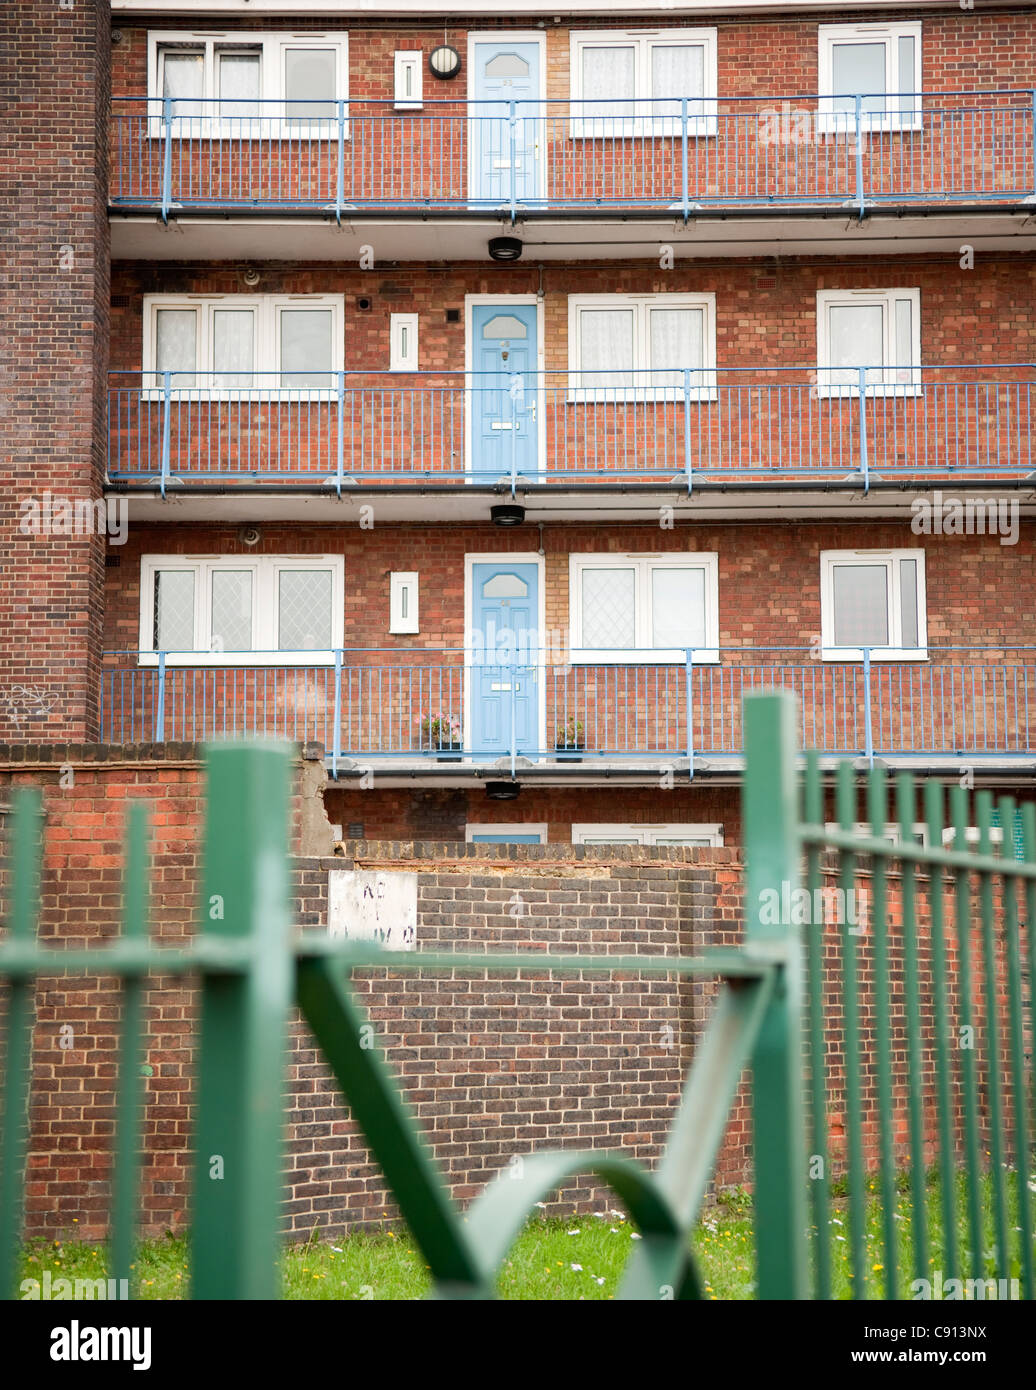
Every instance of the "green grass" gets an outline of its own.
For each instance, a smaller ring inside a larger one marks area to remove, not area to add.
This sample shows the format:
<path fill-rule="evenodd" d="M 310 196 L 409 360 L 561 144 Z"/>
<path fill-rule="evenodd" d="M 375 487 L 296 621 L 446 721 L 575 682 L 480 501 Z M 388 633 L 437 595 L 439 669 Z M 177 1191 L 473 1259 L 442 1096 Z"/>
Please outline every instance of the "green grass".
<path fill-rule="evenodd" d="M 531 1220 L 514 1245 L 499 1276 L 500 1296 L 516 1300 L 607 1299 L 614 1296 L 624 1264 L 637 1236 L 627 1217 L 616 1208 L 567 1220 Z M 386 1230 L 286 1247 L 281 1265 L 285 1298 L 303 1300 L 377 1299 L 400 1300 L 420 1298 L 429 1290 L 428 1269 L 408 1233 Z M 751 1198 L 740 1191 L 723 1195 L 698 1226 L 693 1241 L 709 1299 L 746 1300 L 754 1295 L 754 1237 Z M 186 1237 L 143 1241 L 134 1270 L 134 1296 L 143 1299 L 176 1299 L 186 1296 L 189 1275 Z M 106 1247 L 71 1239 L 31 1242 L 24 1248 L 22 1278 L 39 1278 L 49 1268 L 52 1278 L 106 1278 Z M 851 1297 L 848 1221 L 844 1200 L 833 1199 L 829 1229 L 834 1297 Z M 872 1194 L 867 1203 L 865 1267 L 868 1297 L 884 1297 L 884 1253 L 880 1204 Z M 907 1296 L 914 1273 L 912 1253 L 913 1222 L 909 1196 L 900 1193 L 896 1205 L 900 1297 Z M 929 1270 L 944 1269 L 939 1189 L 933 1181 L 928 1190 Z M 982 1182 L 988 1252 L 993 1244 L 989 1180 Z M 1016 1223 L 1015 1176 L 1008 1174 L 1008 1225 Z M 962 1178 L 957 1188 L 958 1230 L 963 1233 L 966 1191 Z M 984 1259 L 985 1273 L 993 1275 L 992 1260 Z M 1010 1276 L 1019 1274 L 1016 1250 Z"/>

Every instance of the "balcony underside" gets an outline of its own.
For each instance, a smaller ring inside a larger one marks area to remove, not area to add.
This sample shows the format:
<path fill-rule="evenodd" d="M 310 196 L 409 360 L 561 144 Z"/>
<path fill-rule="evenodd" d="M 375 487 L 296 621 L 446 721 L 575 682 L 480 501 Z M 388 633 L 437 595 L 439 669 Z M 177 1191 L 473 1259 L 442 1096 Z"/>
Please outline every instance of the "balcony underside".
<path fill-rule="evenodd" d="M 1024 205 L 905 204 L 867 207 L 862 220 L 856 206 L 723 208 L 692 211 L 686 225 L 679 210 L 633 209 L 519 211 L 513 226 L 509 215 L 493 217 L 477 211 L 348 211 L 339 225 L 333 210 L 230 210 L 172 209 L 166 225 L 156 204 L 146 210 L 117 206 L 110 209 L 113 259 L 178 261 L 267 260 L 359 262 L 363 245 L 376 245 L 378 266 L 395 261 L 488 261 L 488 240 L 503 233 L 520 237 L 529 261 L 563 261 L 581 258 L 658 260 L 660 243 L 672 247 L 675 258 L 777 255 L 879 255 L 957 251 L 964 242 L 982 251 L 1004 253 L 1032 250 L 1036 233 L 1036 206 Z"/>
<path fill-rule="evenodd" d="M 663 777 L 671 776 L 675 783 L 706 783 L 717 786 L 738 785 L 744 770 L 744 760 L 741 756 L 705 754 L 689 760 L 684 752 L 667 757 L 657 755 L 637 760 L 585 756 L 579 765 L 517 758 L 512 777 L 529 788 L 573 787 L 660 787 Z M 339 759 L 336 767 L 330 755 L 326 760 L 329 776 L 344 786 L 363 782 L 381 789 L 454 788 L 476 790 L 491 781 L 512 780 L 511 759 L 469 760 L 461 764 L 440 765 L 428 759 Z M 1036 754 L 1025 756 L 958 754 L 891 754 L 874 757 L 874 765 L 894 771 L 907 771 L 922 776 L 941 776 L 957 780 L 967 767 L 976 784 L 1013 786 L 1030 782 L 1036 774 Z M 823 756 L 820 761 L 822 771 L 833 771 L 841 761 L 850 761 L 858 773 L 866 773 L 872 764 L 868 758 L 850 752 Z"/>
<path fill-rule="evenodd" d="M 519 485 L 513 497 L 526 509 L 526 524 L 587 520 L 605 523 L 657 521 L 660 507 L 673 507 L 675 522 L 704 521 L 735 515 L 740 521 L 771 521 L 777 512 L 786 520 L 854 518 L 910 518 L 913 499 L 932 494 L 912 483 L 873 482 L 865 496 L 859 479 L 833 481 L 823 490 L 814 483 L 786 484 L 781 491 L 767 483 L 718 483 L 697 479 L 689 496 L 685 478 L 670 485 L 595 483 L 581 488 Z M 413 522 L 486 523 L 492 503 L 513 499 L 509 482 L 496 485 L 420 485 L 347 489 L 340 498 L 324 487 L 313 494 L 291 485 L 208 487 L 170 487 L 164 499 L 156 487 L 108 487 L 109 496 L 126 497 L 130 522 L 182 524 L 213 521 L 229 525 L 247 522 L 307 522 L 313 524 L 356 526 L 363 506 L 376 501 L 379 525 Z M 976 482 L 947 479 L 936 485 L 962 499 L 1006 493 L 1017 499 L 1021 518 L 1036 519 L 1036 483 L 1007 480 Z"/>

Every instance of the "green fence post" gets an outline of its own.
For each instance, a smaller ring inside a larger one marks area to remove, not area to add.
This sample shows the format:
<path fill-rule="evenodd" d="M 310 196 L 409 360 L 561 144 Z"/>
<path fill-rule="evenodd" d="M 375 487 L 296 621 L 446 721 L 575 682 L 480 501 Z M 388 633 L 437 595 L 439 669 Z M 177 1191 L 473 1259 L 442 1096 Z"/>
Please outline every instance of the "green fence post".
<path fill-rule="evenodd" d="M 202 988 L 194 1193 L 192 1297 L 202 1299 L 270 1299 L 280 1295 L 277 1263 L 280 1214 L 283 1064 L 288 1013 L 294 993 L 294 972 L 288 903 L 289 804 L 291 753 L 283 744 L 211 744 L 206 750 L 207 785 L 200 951 Z M 242 957 L 218 949 L 247 941 L 251 949 Z"/>
<path fill-rule="evenodd" d="M 808 1297 L 806 1226 L 802 1027 L 803 991 L 802 947 L 799 934 L 785 918 L 784 904 L 790 901 L 798 884 L 799 833 L 796 802 L 794 697 L 784 693 L 748 695 L 744 702 L 746 765 L 743 794 L 746 864 L 745 917 L 746 954 L 778 960 L 781 970 L 753 1052 L 752 1099 L 758 1293 L 760 1299 L 799 1299 Z M 782 905 L 774 922 L 773 904 Z"/>
<path fill-rule="evenodd" d="M 35 1003 L 35 978 L 25 976 L 8 981 L 5 1070 L 0 1079 L 4 1120 L 0 1132 L 0 1299 L 16 1297 L 20 1256 Z M 42 842 L 42 801 L 39 787 L 22 787 L 12 797 L 8 859 L 10 916 L 9 927 L 11 943 L 35 943 L 40 905 Z"/>

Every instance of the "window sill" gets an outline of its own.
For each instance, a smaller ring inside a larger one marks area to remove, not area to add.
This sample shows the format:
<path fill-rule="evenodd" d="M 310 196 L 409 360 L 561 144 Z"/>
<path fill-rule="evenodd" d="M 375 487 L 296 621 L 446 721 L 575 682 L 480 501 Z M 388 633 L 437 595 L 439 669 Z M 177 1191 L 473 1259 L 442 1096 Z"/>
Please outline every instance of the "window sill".
<path fill-rule="evenodd" d="M 570 405 L 606 406 L 616 404 L 652 404 L 673 403 L 682 404 L 686 400 L 693 404 L 715 403 L 720 397 L 716 386 L 694 387 L 685 395 L 683 388 L 676 386 L 660 386 L 654 387 L 645 385 L 641 387 L 624 387 L 590 386 L 570 388 L 566 395 L 566 403 Z"/>
<path fill-rule="evenodd" d="M 253 118 L 243 117 L 237 122 L 222 122 L 200 118 L 174 118 L 167 132 L 172 141 L 206 141 L 212 143 L 236 142 L 311 141 L 323 142 L 336 141 L 339 137 L 339 127 L 336 120 L 315 122 L 312 127 L 303 128 L 277 118 Z M 165 141 L 167 131 L 165 121 L 152 117 L 149 127 L 149 139 Z M 347 118 L 341 128 L 342 139 L 350 139 L 349 123 Z"/>
<path fill-rule="evenodd" d="M 580 649 L 571 649 L 569 659 L 571 665 L 663 665 L 684 666 L 687 661 L 686 649 Z M 718 649 L 701 648 L 692 650 L 692 662 L 693 666 L 706 665 L 715 665 L 719 663 Z"/>
<path fill-rule="evenodd" d="M 223 388 L 193 387 L 180 387 L 172 386 L 167 396 L 171 403 L 212 402 L 233 402 L 249 404 L 259 404 L 267 402 L 337 402 L 340 396 L 336 387 L 293 388 L 259 387 Z M 140 394 L 141 401 L 163 403 L 167 394 L 162 387 L 143 388 Z"/>
<path fill-rule="evenodd" d="M 871 648 L 870 653 L 871 663 L 879 662 L 892 664 L 929 661 L 928 648 L 904 649 L 882 648 Z M 863 664 L 863 649 L 824 647 L 821 654 L 822 661 L 829 662 Z"/>
<path fill-rule="evenodd" d="M 680 116 L 655 118 L 633 117 L 580 117 L 573 114 L 570 118 L 569 138 L 573 140 L 683 139 L 683 124 Z M 687 123 L 687 138 L 710 138 L 718 135 L 718 117 L 713 114 L 706 116 L 689 116 Z"/>
<path fill-rule="evenodd" d="M 254 652 L 171 652 L 166 654 L 166 668 L 238 668 L 242 669 L 292 666 L 334 667 L 336 653 L 332 650 L 322 649 L 312 651 Z M 159 663 L 158 653 L 141 651 L 138 655 L 138 666 L 157 668 Z"/>
<path fill-rule="evenodd" d="M 907 383 L 867 383 L 863 393 L 865 397 L 894 398 L 917 398 L 923 395 L 923 384 L 919 381 Z M 858 384 L 817 384 L 815 389 L 818 399 L 858 398 L 861 393 Z M 823 368 L 819 370 L 833 370 Z"/>
<path fill-rule="evenodd" d="M 923 127 L 922 113 L 918 112 L 907 115 L 896 113 L 872 113 L 862 113 L 860 129 L 861 135 L 889 133 L 922 131 Z M 851 112 L 838 114 L 818 112 L 816 119 L 817 134 L 833 135 L 855 139 L 856 131 L 855 115 Z"/>

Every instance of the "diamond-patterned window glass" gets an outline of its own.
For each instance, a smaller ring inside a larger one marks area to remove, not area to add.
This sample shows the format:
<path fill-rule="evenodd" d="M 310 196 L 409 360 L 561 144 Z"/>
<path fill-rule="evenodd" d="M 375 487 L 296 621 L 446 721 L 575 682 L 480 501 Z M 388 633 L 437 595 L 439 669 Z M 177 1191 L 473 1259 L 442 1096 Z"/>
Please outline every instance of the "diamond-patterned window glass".
<path fill-rule="evenodd" d="M 651 573 L 652 595 L 652 646 L 656 648 L 676 648 L 703 647 L 706 641 L 705 622 L 705 576 L 703 570 L 694 568 L 667 568 L 653 567 Z"/>
<path fill-rule="evenodd" d="M 582 642 L 585 647 L 603 649 L 629 649 L 636 647 L 635 596 L 635 569 L 611 568 L 594 569 L 584 568 L 582 572 Z"/>
<path fill-rule="evenodd" d="M 163 570 L 155 572 L 154 587 L 153 643 L 155 651 L 193 651 L 195 647 L 194 624 L 195 600 L 195 575 L 192 571 Z"/>
<path fill-rule="evenodd" d="M 252 630 L 252 589 L 253 577 L 251 571 L 214 570 L 211 579 L 211 642 L 214 650 L 230 651 L 246 651 L 253 649 Z"/>
<path fill-rule="evenodd" d="M 278 575 L 278 646 L 280 650 L 326 650 L 332 648 L 332 572 L 328 570 L 293 570 L 281 569 Z"/>
<path fill-rule="evenodd" d="M 883 647 L 889 645 L 888 600 L 888 571 L 885 565 L 837 565 L 833 567 L 834 645 L 849 647 Z"/>

